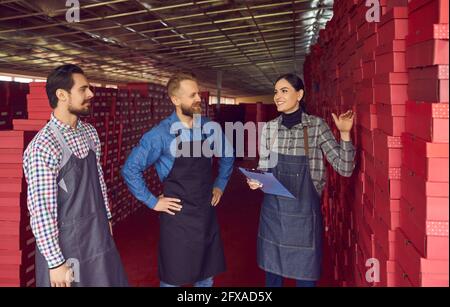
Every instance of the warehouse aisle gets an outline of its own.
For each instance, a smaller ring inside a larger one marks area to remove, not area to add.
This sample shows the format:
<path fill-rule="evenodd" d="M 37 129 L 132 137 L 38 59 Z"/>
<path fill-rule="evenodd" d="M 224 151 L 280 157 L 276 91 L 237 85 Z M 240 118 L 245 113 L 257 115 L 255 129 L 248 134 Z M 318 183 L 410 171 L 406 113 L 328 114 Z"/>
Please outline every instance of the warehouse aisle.
<path fill-rule="evenodd" d="M 239 287 L 256 286 L 264 286 L 264 274 L 256 265 L 256 240 L 260 206 L 262 199 L 262 193 L 252 192 L 248 189 L 243 176 L 235 170 L 219 207 L 218 211 L 227 262 L 228 270 L 216 278 L 216 286 L 235 286 Z M 154 287 L 159 285 L 157 269 L 157 247 L 159 232 L 158 219 L 157 214 L 143 206 L 140 210 L 123 222 L 118 224 L 114 229 L 114 236 L 123 260 L 131 285 L 141 287 L 149 286 Z M 328 254 L 325 250 L 324 269 L 323 277 L 319 284 L 321 286 L 334 286 Z M 254 167 L 253 162 L 238 162 L 236 166 Z M 294 287 L 294 282 L 290 280 L 285 285 Z"/>

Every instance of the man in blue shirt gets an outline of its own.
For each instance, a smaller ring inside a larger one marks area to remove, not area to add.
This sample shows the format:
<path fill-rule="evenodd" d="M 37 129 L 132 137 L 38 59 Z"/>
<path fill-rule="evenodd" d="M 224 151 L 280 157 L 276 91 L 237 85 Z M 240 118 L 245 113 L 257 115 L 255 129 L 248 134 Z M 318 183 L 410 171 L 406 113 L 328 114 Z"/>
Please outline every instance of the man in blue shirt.
<path fill-rule="evenodd" d="M 225 262 L 223 248 L 215 207 L 219 202 L 232 172 L 234 160 L 232 149 L 221 131 L 218 138 L 215 132 L 215 139 L 205 127 L 213 123 L 201 116 L 201 101 L 197 82 L 193 74 L 179 73 L 170 79 L 167 86 L 169 95 L 176 109 L 174 113 L 144 135 L 138 146 L 133 149 L 124 166 L 122 174 L 132 194 L 150 208 L 160 212 L 160 234 L 158 266 L 161 287 L 191 285 L 208 287 L 213 285 L 213 276 L 225 271 Z M 157 198 L 148 190 L 142 173 L 154 164 L 163 185 L 163 194 Z M 211 151 L 220 156 L 218 177 L 213 181 Z M 215 141 L 225 145 L 216 147 Z"/>

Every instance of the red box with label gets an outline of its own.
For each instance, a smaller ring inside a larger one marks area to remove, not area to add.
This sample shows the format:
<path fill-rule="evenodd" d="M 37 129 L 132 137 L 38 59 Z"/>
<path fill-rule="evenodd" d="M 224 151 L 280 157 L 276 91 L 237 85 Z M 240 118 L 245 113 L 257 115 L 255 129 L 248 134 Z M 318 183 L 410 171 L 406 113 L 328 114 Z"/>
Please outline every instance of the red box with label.
<path fill-rule="evenodd" d="M 421 205 L 416 206 L 412 205 L 406 200 L 402 198 L 400 201 L 400 227 L 407 237 L 411 240 L 418 250 L 423 256 L 428 257 L 427 242 L 428 237 L 448 237 L 448 217 L 449 213 L 448 204 L 448 198 L 446 205 L 443 200 L 438 206 L 437 204 L 432 207 Z"/>
<path fill-rule="evenodd" d="M 388 164 L 384 161 L 380 161 L 375 158 L 375 171 L 376 175 L 375 180 L 376 184 L 378 184 L 382 191 L 388 195 L 390 199 L 400 199 L 401 195 L 401 168 L 396 168 L 388 167 Z"/>
<path fill-rule="evenodd" d="M 409 78 L 410 82 L 408 88 L 408 92 L 411 100 L 434 102 L 449 102 L 449 82 L 448 84 L 449 74 L 448 65 L 438 65 L 421 68 L 417 68 L 409 70 Z"/>
<path fill-rule="evenodd" d="M 397 229 L 396 232 L 397 240 L 396 249 L 397 249 L 396 253 L 398 257 L 397 261 L 401 263 L 406 273 L 414 286 L 418 287 L 422 285 L 421 276 L 424 271 L 438 272 L 438 275 L 444 275 L 443 278 L 448 278 L 449 240 L 445 237 L 429 237 L 430 241 L 427 242 L 427 248 L 433 251 L 432 255 L 440 258 L 436 258 L 428 257 L 422 261 L 423 258 L 414 245 L 401 229 Z M 433 264 L 432 259 L 441 260 L 445 261 L 438 261 Z M 446 260 L 447 265 L 443 264 Z M 440 243 L 443 245 L 436 245 Z"/>
<path fill-rule="evenodd" d="M 416 30 L 412 30 L 408 36 L 408 40 L 409 44 L 415 44 L 430 40 L 449 40 L 449 24 L 434 24 L 418 25 L 418 24 L 411 27 L 413 29 L 418 29 Z"/>
<path fill-rule="evenodd" d="M 395 137 L 388 135 L 379 129 L 377 129 L 373 132 L 374 146 L 374 158 L 384 164 L 388 168 L 397 168 L 401 167 L 402 159 L 402 149 L 403 145 L 400 137 Z"/>
<path fill-rule="evenodd" d="M 410 133 L 428 142 L 445 143 L 449 142 L 449 104 L 438 104 L 423 102 L 408 101 L 406 105 L 406 132 Z"/>
<path fill-rule="evenodd" d="M 413 100 L 422 101 L 432 102 L 433 103 L 444 102 L 449 103 L 449 80 L 417 79 L 419 80 L 409 80 L 408 92 L 409 98 Z"/>
<path fill-rule="evenodd" d="M 448 182 L 449 178 L 449 143 L 432 143 L 426 142 L 410 134 L 402 134 L 402 142 L 404 147 L 403 158 L 404 165 L 428 181 L 435 182 Z"/>

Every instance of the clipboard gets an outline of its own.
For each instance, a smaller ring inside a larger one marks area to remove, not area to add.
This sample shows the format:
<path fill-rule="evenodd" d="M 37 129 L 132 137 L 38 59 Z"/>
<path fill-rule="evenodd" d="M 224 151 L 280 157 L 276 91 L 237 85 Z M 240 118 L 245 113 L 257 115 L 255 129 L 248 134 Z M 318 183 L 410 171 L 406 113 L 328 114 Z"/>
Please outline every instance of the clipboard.
<path fill-rule="evenodd" d="M 271 194 L 279 196 L 288 197 L 286 198 L 296 199 L 273 175 L 273 174 L 269 172 L 265 172 L 257 170 L 251 170 L 240 167 L 239 166 L 239 170 L 249 179 L 256 180 L 263 184 L 263 186 L 261 189 L 264 193 Z"/>

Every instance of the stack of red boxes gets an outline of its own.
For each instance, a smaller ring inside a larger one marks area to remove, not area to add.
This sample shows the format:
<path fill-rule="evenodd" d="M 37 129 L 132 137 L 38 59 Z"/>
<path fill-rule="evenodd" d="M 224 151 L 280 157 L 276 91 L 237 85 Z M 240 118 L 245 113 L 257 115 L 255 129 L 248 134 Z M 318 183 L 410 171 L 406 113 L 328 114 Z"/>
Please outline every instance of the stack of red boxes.
<path fill-rule="evenodd" d="M 9 88 L 9 82 L 0 82 L 0 130 L 4 130 L 11 129 L 11 124 L 9 120 L 10 116 L 10 114 L 8 106 Z"/>
<path fill-rule="evenodd" d="M 30 227 L 26 201 L 27 187 L 22 168 L 22 159 L 23 151 L 34 136 L 36 132 L 10 131 L 0 131 L 0 286 L 31 286 L 35 285 L 34 272 L 35 241 Z"/>
<path fill-rule="evenodd" d="M 371 224 L 374 235 L 374 258 L 379 259 L 381 270 L 381 278 L 379 286 L 396 286 L 391 277 L 396 272 L 391 270 L 390 261 L 396 261 L 392 243 L 393 239 L 392 234 L 399 225 L 399 219 L 401 188 L 401 174 L 400 170 L 402 149 L 401 136 L 405 127 L 405 105 L 408 98 L 407 93 L 408 80 L 406 72 L 405 59 L 405 38 L 408 33 L 408 14 L 407 7 L 393 7 L 382 16 L 378 28 L 379 43 L 376 52 L 377 73 L 375 79 L 375 99 L 377 111 L 377 128 L 374 133 L 375 203 Z"/>
<path fill-rule="evenodd" d="M 29 93 L 27 97 L 27 108 L 28 114 L 27 119 L 17 119 L 13 121 L 14 130 L 27 131 L 37 131 L 41 129 L 47 122 L 50 118 L 52 111 L 51 107 L 48 100 L 45 87 L 46 83 L 42 82 L 35 82 L 29 84 Z"/>
<path fill-rule="evenodd" d="M 29 85 L 25 83 L 11 82 L 0 82 L 0 130 L 7 130 L 12 128 L 12 123 L 14 119 L 23 119 L 27 117 L 27 99 L 26 97 L 29 91 Z"/>
<path fill-rule="evenodd" d="M 409 78 L 405 133 L 402 136 L 403 153 L 401 166 L 402 188 L 400 207 L 400 227 L 396 232 L 396 255 L 398 264 L 403 273 L 404 281 L 414 286 L 449 286 L 449 248 L 448 225 L 449 209 L 448 205 L 449 187 L 448 160 L 449 156 L 448 85 L 449 45 L 448 16 L 449 4 L 448 0 L 413 0 L 408 4 L 409 22 L 409 33 L 406 39 L 406 62 Z"/>
<path fill-rule="evenodd" d="M 448 36 L 448 1 L 430 0 L 398 1 L 383 0 L 380 23 L 367 22 L 365 1 L 335 1 L 334 17 L 320 33 L 317 44 L 311 47 L 311 53 L 305 61 L 304 70 L 308 111 L 325 119 L 335 135 L 339 134 L 330 116 L 331 112 L 340 113 L 352 108 L 358 112 L 352 138 L 357 150 L 355 172 L 351 178 L 341 178 L 328 165 L 328 184 L 323 196 L 323 208 L 326 232 L 325 237 L 330 248 L 335 278 L 342 285 L 377 286 L 448 285 Z M 366 273 L 373 262 L 365 262 L 371 259 L 378 260 L 379 275 L 367 280 Z M 441 172 L 435 171 L 440 166 Z"/>

